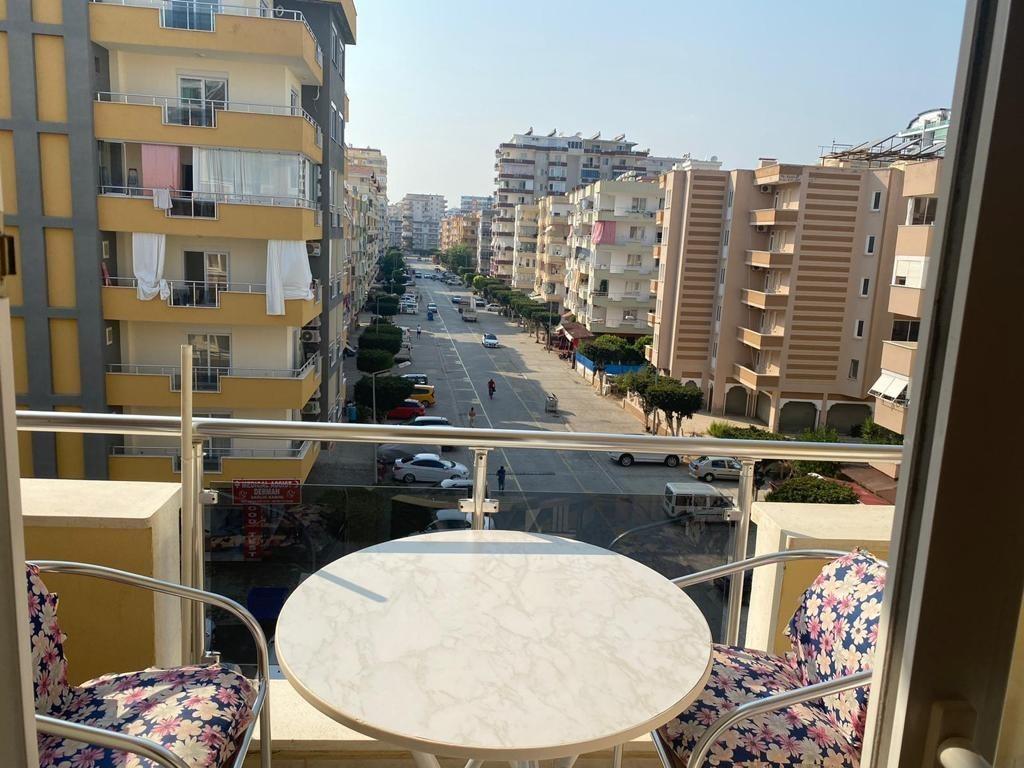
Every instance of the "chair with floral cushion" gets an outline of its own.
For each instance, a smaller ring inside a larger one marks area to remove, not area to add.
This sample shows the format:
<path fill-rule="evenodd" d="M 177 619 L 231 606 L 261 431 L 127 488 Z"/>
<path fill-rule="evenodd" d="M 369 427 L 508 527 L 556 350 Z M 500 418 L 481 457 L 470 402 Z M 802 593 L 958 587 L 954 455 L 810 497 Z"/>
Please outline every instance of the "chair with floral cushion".
<path fill-rule="evenodd" d="M 801 559 L 832 559 L 806 591 L 786 631 L 793 648 L 782 657 L 758 650 L 721 645 L 713 646 L 710 678 L 703 692 L 688 709 L 651 735 L 665 768 L 716 766 L 743 768 L 826 764 L 832 768 L 856 768 L 860 761 L 868 699 L 868 692 L 886 574 L 886 563 L 863 551 L 794 550 L 755 557 L 674 580 L 682 588 L 764 565 Z"/>
<path fill-rule="evenodd" d="M 27 564 L 33 678 L 40 768 L 112 768 L 124 766 L 160 766 L 166 768 L 241 768 L 258 719 L 261 731 L 260 748 L 262 768 L 270 768 L 269 710 L 267 700 L 269 665 L 267 643 L 258 622 L 240 604 L 218 595 L 106 567 L 61 561 L 40 561 Z M 257 677 L 252 681 L 229 666 L 220 663 L 105 675 L 73 687 L 68 684 L 63 634 L 57 619 L 58 596 L 47 590 L 40 573 L 57 572 L 99 578 L 216 606 L 236 615 L 249 630 L 257 646 Z"/>

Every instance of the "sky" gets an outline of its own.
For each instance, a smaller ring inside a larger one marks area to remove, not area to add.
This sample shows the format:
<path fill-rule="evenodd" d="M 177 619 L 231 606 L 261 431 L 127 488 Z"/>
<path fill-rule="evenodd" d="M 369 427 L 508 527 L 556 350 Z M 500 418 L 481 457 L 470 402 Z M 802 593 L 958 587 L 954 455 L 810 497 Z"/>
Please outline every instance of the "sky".
<path fill-rule="evenodd" d="M 903 128 L 919 111 L 951 105 L 964 8 L 963 0 L 862 0 L 856 3 L 750 0 L 643 0 L 639 2 L 524 0 L 512 3 L 489 0 L 357 0 L 358 41 L 347 49 L 346 86 L 351 102 L 346 142 L 383 149 L 389 162 L 388 197 L 395 202 L 408 192 L 443 194 L 457 208 L 460 196 L 494 192 L 494 151 L 499 143 L 528 130 L 613 137 L 621 133 L 656 155 L 718 156 L 725 168 L 751 168 L 762 155 L 790 162 L 816 162 L 820 145 L 885 137 Z"/>

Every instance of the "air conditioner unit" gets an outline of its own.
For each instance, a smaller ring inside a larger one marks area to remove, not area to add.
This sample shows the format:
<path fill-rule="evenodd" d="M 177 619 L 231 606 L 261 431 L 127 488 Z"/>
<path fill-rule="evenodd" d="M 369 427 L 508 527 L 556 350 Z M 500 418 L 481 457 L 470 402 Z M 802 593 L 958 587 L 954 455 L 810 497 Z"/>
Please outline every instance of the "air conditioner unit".
<path fill-rule="evenodd" d="M 313 401 L 309 401 L 302 409 L 302 413 L 309 415 L 319 415 L 321 412 L 321 408 L 319 402 Z"/>
<path fill-rule="evenodd" d="M 305 343 L 318 343 L 322 340 L 319 331 L 313 330 L 303 330 L 300 335 L 301 341 Z"/>
<path fill-rule="evenodd" d="M 769 229 L 767 225 L 756 225 L 756 228 L 755 226 L 756 231 L 760 233 L 764 233 L 768 232 L 768 228 Z"/>
<path fill-rule="evenodd" d="M 760 185 L 760 192 L 765 193 L 769 193 L 773 190 L 772 189 L 771 185 L 763 184 L 765 185 Z"/>

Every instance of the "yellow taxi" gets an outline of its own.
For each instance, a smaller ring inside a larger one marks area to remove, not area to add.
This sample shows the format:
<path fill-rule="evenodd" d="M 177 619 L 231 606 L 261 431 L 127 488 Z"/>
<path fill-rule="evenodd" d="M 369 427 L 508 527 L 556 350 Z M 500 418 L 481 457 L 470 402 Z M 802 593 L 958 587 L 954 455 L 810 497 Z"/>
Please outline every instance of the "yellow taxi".
<path fill-rule="evenodd" d="M 435 389 L 434 385 L 416 384 L 412 393 L 408 398 L 423 403 L 423 405 L 428 407 L 436 404 Z"/>

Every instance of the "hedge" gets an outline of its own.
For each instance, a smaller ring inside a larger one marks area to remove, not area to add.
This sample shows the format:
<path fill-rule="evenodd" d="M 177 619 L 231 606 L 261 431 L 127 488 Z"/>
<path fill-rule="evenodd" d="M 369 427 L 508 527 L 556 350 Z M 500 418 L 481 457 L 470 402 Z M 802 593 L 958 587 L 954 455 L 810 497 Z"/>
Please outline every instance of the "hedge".
<path fill-rule="evenodd" d="M 789 479 L 781 484 L 778 488 L 768 493 L 765 499 L 770 502 L 840 504 L 858 504 L 859 498 L 854 490 L 848 486 L 833 480 L 803 476 Z"/>

